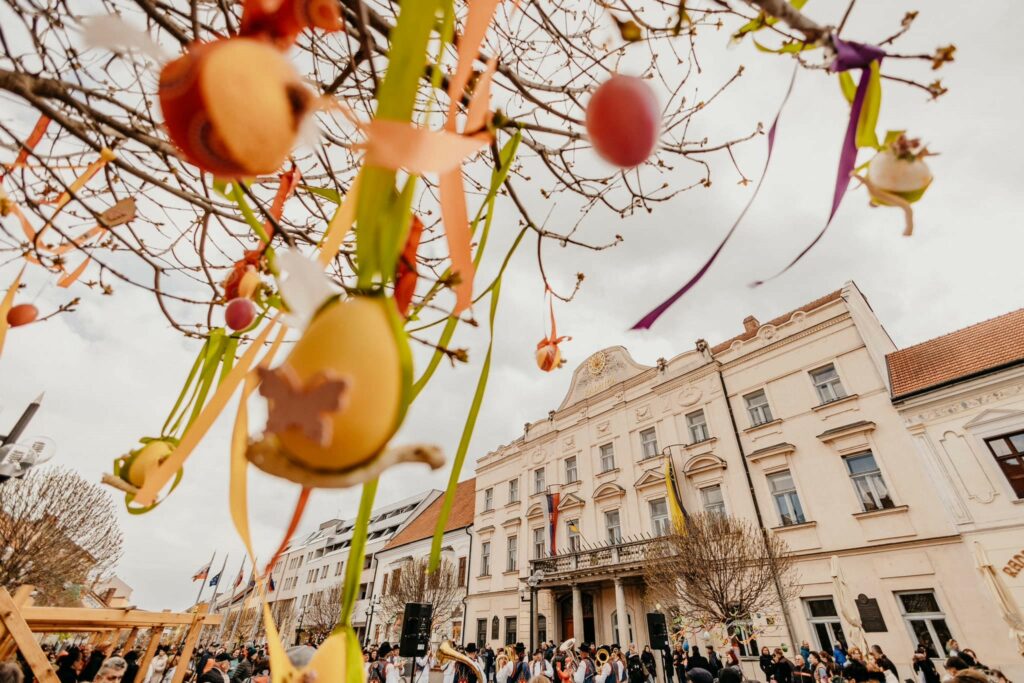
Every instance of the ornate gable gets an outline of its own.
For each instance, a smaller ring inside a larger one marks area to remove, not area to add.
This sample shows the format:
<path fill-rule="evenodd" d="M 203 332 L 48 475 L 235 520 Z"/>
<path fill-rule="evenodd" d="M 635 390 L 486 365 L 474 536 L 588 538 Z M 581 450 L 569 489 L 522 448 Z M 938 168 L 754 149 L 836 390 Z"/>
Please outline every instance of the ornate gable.
<path fill-rule="evenodd" d="M 561 497 L 560 503 L 558 507 L 559 511 L 566 510 L 572 508 L 584 506 L 584 501 L 574 494 L 571 493 Z"/>
<path fill-rule="evenodd" d="M 575 369 L 569 390 L 558 410 L 562 410 L 613 386 L 642 373 L 651 368 L 640 364 L 633 360 L 628 351 L 623 346 L 614 346 L 595 352 Z"/>
<path fill-rule="evenodd" d="M 613 482 L 609 482 L 602 485 L 595 490 L 592 497 L 596 500 L 612 497 L 621 497 L 625 495 L 625 490 L 620 486 Z"/>
<path fill-rule="evenodd" d="M 655 486 L 665 486 L 665 479 L 663 471 L 659 469 L 653 469 L 645 472 L 643 474 L 634 484 L 634 489 L 643 489 Z"/>

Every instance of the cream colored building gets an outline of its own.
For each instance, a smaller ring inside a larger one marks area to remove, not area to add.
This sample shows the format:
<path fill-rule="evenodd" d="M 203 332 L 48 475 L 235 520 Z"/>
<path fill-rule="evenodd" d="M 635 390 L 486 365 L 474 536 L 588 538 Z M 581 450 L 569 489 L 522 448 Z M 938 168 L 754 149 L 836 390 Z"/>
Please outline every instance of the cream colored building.
<path fill-rule="evenodd" d="M 756 520 L 786 541 L 799 558 L 800 598 L 775 614 L 746 625 L 749 649 L 803 641 L 824 649 L 852 632 L 835 599 L 830 562 L 835 555 L 852 596 L 861 596 L 869 643 L 881 645 L 898 666 L 902 678 L 912 677 L 909 657 L 922 637 L 940 654 L 948 633 L 973 646 L 983 661 L 1006 667 L 1014 676 L 1018 658 L 993 610 L 962 538 L 891 400 L 885 356 L 897 350 L 854 284 L 762 324 L 748 316 L 739 335 L 713 346 L 698 340 L 694 349 L 648 366 L 637 362 L 620 346 L 598 351 L 575 369 L 568 395 L 548 416 L 526 426 L 523 436 L 478 459 L 472 573 L 466 623 L 467 637 L 496 644 L 530 640 L 527 579 L 537 568 L 545 572 L 537 590 L 537 640 L 577 637 L 602 643 L 649 642 L 641 570 L 646 539 L 667 527 L 663 459 L 672 457 L 687 510 L 716 510 Z M 561 495 L 554 558 L 545 553 L 547 519 L 544 493 L 554 484 Z"/>
<path fill-rule="evenodd" d="M 984 662 L 1003 665 L 1016 640 L 1024 653 L 1024 622 L 1019 605 L 1024 604 L 1024 445 L 1024 308 L 890 354 L 889 371 L 893 388 L 893 402 L 903 416 L 921 459 L 926 463 L 930 483 L 967 547 L 960 560 L 983 574 L 990 565 L 992 580 L 1000 585 L 1007 600 L 1000 600 L 991 586 L 975 596 L 987 606 L 987 619 L 968 626 L 972 645 Z M 1019 678 L 1024 668 L 1017 664 L 1015 675 Z M 1006 633 L 1012 626 L 1016 633 Z"/>

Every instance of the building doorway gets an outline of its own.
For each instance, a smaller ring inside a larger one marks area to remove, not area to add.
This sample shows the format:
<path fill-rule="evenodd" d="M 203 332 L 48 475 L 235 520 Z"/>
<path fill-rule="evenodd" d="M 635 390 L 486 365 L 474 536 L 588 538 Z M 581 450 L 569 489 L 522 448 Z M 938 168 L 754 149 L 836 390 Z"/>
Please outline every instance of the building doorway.
<path fill-rule="evenodd" d="M 595 642 L 594 606 L 593 596 L 588 593 L 582 593 L 583 620 L 583 634 L 577 633 L 573 623 L 573 612 L 572 597 L 571 593 L 558 598 L 558 609 L 560 628 L 560 637 L 563 642 L 570 638 L 575 638 L 579 642 Z"/>

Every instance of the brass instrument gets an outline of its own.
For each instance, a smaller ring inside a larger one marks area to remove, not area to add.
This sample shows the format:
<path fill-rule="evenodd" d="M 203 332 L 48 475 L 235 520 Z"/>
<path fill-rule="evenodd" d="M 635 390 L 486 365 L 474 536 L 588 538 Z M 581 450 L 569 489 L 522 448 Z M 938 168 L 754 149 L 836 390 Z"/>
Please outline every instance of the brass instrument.
<path fill-rule="evenodd" d="M 610 653 L 607 648 L 601 647 L 597 652 L 595 656 L 595 660 L 598 666 L 602 667 L 609 661 L 610 657 Z"/>
<path fill-rule="evenodd" d="M 563 674 L 560 676 L 564 682 L 572 681 L 572 677 L 579 665 L 579 662 L 575 652 L 574 647 L 576 642 L 574 638 L 570 638 L 564 642 L 559 646 L 558 651 L 564 655 L 563 670 Z"/>
<path fill-rule="evenodd" d="M 477 663 L 467 656 L 456 649 L 450 640 L 446 640 L 441 643 L 438 648 L 436 653 L 436 657 L 439 663 L 443 664 L 449 661 L 459 662 L 467 666 L 473 671 L 477 671 Z"/>

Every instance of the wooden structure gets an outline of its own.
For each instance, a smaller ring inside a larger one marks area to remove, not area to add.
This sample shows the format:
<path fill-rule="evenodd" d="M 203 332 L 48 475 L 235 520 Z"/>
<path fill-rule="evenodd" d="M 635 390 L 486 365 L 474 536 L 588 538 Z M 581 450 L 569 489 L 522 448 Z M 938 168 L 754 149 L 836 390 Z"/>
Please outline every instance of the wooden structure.
<path fill-rule="evenodd" d="M 60 683 L 47 658 L 36 639 L 37 634 L 52 632 L 75 632 L 114 633 L 115 638 L 123 631 L 128 631 L 125 650 L 134 648 L 141 629 L 149 629 L 149 638 L 144 655 L 139 661 L 139 671 L 146 672 L 156 652 L 165 628 L 186 626 L 187 630 L 172 683 L 182 683 L 203 626 L 220 624 L 221 616 L 207 614 L 208 606 L 202 605 L 193 613 L 154 612 L 131 609 L 108 609 L 45 607 L 32 606 L 32 586 L 20 586 L 13 595 L 0 586 L 0 661 L 6 660 L 19 650 L 40 683 Z"/>

